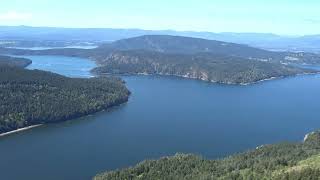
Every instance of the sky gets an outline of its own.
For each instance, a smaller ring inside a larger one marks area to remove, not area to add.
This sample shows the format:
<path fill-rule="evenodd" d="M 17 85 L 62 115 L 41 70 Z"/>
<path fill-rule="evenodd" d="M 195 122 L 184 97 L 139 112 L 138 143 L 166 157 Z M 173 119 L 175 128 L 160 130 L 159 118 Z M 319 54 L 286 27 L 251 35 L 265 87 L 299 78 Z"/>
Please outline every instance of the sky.
<path fill-rule="evenodd" d="M 153 30 L 204 31 L 213 32 L 244 32 L 271 33 L 283 35 L 299 35 L 320 34 L 320 0 L 0 0 L 0 25 L 13 26 L 20 25 L 35 26 L 58 27 L 99 28 L 135 28 Z"/>

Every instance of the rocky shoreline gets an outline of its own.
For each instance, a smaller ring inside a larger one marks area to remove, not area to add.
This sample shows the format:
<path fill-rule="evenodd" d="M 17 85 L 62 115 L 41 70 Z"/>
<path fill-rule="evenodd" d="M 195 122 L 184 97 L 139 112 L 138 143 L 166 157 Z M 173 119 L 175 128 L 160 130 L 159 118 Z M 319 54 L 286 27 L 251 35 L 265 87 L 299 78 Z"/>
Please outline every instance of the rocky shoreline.
<path fill-rule="evenodd" d="M 272 77 L 255 81 L 246 83 L 242 83 L 224 82 L 219 82 L 211 80 L 212 81 L 199 77 L 197 77 L 185 75 L 167 74 L 161 73 L 156 73 L 152 74 L 144 72 L 145 73 L 122 73 L 118 74 L 110 73 L 101 73 L 97 75 L 105 75 L 122 76 L 120 75 L 128 76 L 132 75 L 151 76 L 168 76 L 177 77 L 185 79 L 189 79 L 202 81 L 212 83 L 222 84 L 229 85 L 235 85 L 246 86 L 261 83 L 267 81 L 275 80 L 278 79 L 282 79 L 290 77 L 300 76 L 307 75 L 315 75 L 320 74 L 320 70 L 319 72 L 309 73 L 304 73 L 292 75 L 284 76 Z"/>

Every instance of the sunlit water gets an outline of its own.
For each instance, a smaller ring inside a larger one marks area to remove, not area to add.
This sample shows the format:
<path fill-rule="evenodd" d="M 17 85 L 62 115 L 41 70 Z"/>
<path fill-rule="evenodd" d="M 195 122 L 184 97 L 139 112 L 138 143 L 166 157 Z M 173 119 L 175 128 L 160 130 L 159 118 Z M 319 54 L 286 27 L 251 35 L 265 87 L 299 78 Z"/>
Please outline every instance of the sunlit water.
<path fill-rule="evenodd" d="M 0 163 L 1 179 L 73 179 L 77 180 L 89 179 L 97 173 L 107 170 L 127 167 L 148 158 L 157 158 L 167 155 L 172 155 L 177 152 L 201 154 L 207 158 L 216 158 L 253 148 L 260 145 L 285 141 L 302 141 L 304 135 L 309 132 L 320 128 L 320 95 L 320 75 L 307 75 L 282 79 L 246 86 L 240 86 L 222 85 L 178 78 L 153 76 L 127 76 L 123 77 L 132 93 L 128 103 L 105 112 L 101 112 L 93 115 L 61 123 L 48 125 L 0 138 Z M 76 61 L 72 58 L 53 56 L 45 57 L 29 57 L 36 62 L 46 62 L 44 63 L 34 63 L 32 68 L 49 70 L 67 75 L 76 76 L 75 72 L 84 78 L 83 71 L 70 71 L 60 68 Z M 87 69 L 91 61 L 87 60 L 82 63 L 73 63 L 78 69 Z M 52 66 L 43 65 L 49 62 L 61 64 Z"/>
<path fill-rule="evenodd" d="M 54 49 L 69 48 L 84 49 L 93 49 L 99 47 L 97 46 L 67 46 L 63 47 L 7 47 L 10 48 L 18 49 L 33 50 L 43 50 Z"/>

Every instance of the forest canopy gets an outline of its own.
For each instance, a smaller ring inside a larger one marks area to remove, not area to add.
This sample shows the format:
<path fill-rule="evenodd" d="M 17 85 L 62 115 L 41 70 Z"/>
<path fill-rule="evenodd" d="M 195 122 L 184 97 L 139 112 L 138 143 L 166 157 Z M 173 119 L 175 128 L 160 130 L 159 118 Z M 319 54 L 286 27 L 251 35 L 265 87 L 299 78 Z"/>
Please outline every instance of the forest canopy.
<path fill-rule="evenodd" d="M 93 180 L 109 180 L 113 179 L 122 180 L 142 180 L 157 179 L 170 180 L 181 179 L 188 180 L 199 179 L 208 180 L 206 179 L 233 180 L 317 180 L 320 176 L 320 131 L 308 134 L 304 142 L 300 143 L 284 143 L 272 145 L 265 145 L 258 147 L 254 150 L 234 155 L 218 160 L 208 160 L 202 157 L 190 154 L 177 154 L 171 157 L 164 157 L 158 160 L 146 160 L 133 167 L 121 170 L 111 171 L 97 175 Z"/>
<path fill-rule="evenodd" d="M 32 125 L 62 121 L 71 119 L 103 110 L 122 103 L 126 102 L 130 93 L 121 79 L 109 77 L 103 77 L 86 79 L 76 78 L 69 78 L 53 73 L 37 70 L 26 70 L 21 68 L 5 66 L 0 66 L 0 133 L 3 133 Z"/>

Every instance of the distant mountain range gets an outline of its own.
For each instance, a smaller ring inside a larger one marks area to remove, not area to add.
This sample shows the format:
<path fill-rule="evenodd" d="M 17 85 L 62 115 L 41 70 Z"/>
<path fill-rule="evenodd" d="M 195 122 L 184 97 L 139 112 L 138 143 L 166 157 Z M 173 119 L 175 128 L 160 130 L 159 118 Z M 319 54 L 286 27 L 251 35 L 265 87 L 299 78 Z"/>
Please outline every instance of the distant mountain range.
<path fill-rule="evenodd" d="M 320 53 L 320 35 L 312 35 L 295 37 L 275 35 L 276 34 L 256 33 L 222 33 L 202 32 L 184 31 L 162 30 L 157 31 L 137 29 L 122 29 L 100 28 L 65 28 L 43 27 L 13 26 L 0 26 L 0 46 L 4 47 L 13 46 L 40 46 L 42 45 L 47 46 L 80 45 L 86 45 L 99 44 L 107 42 L 112 42 L 117 40 L 147 35 L 165 35 L 182 36 L 200 38 L 236 43 L 244 44 L 269 50 L 280 51 L 309 52 Z"/>

